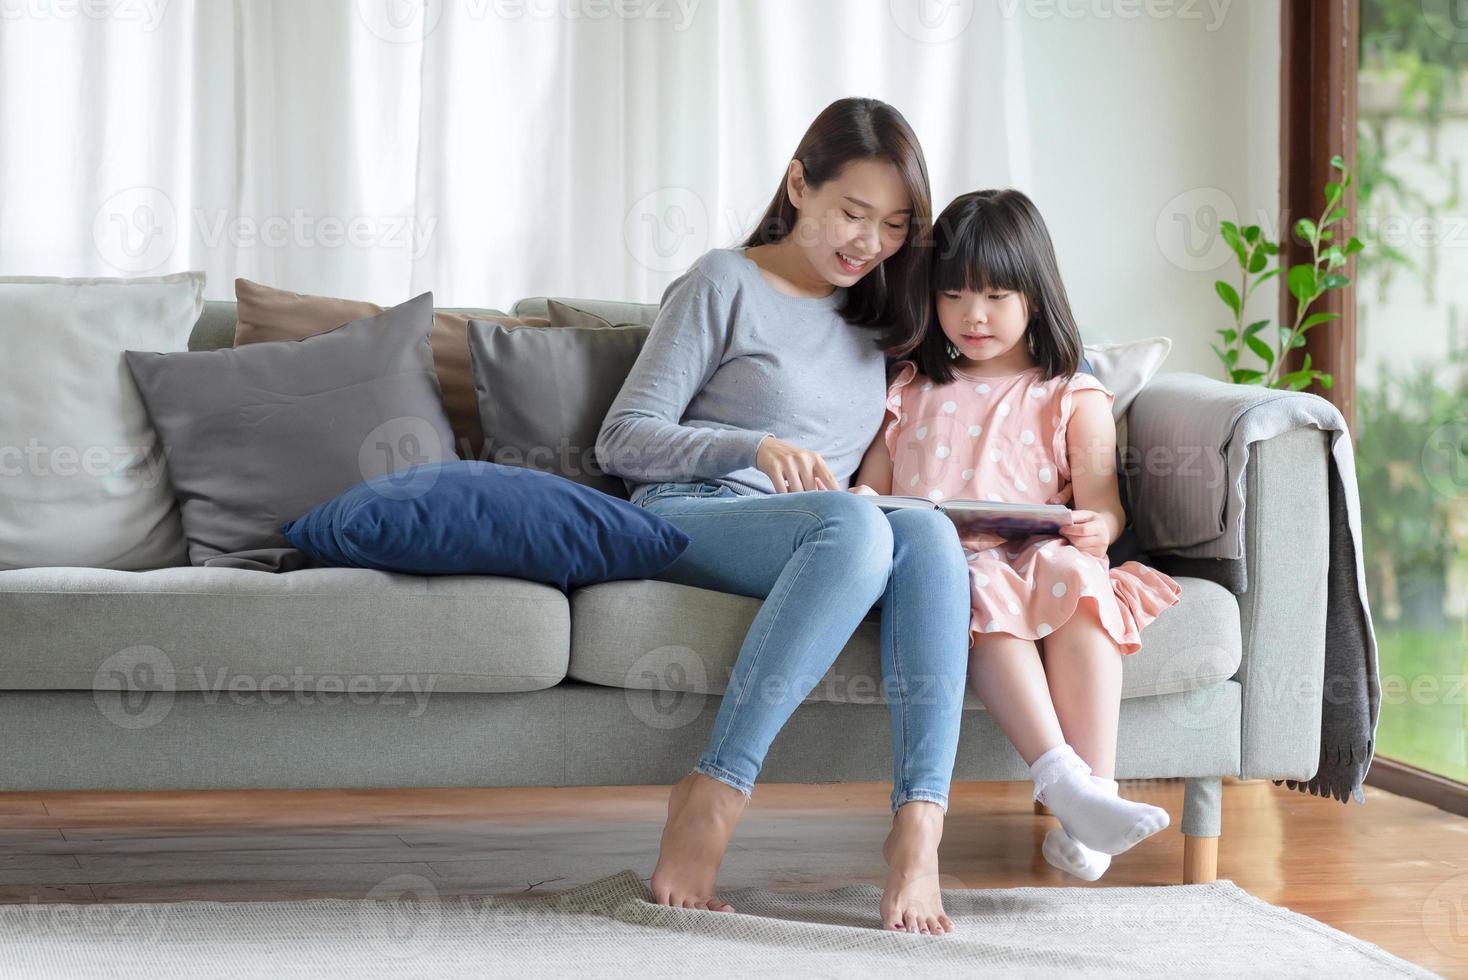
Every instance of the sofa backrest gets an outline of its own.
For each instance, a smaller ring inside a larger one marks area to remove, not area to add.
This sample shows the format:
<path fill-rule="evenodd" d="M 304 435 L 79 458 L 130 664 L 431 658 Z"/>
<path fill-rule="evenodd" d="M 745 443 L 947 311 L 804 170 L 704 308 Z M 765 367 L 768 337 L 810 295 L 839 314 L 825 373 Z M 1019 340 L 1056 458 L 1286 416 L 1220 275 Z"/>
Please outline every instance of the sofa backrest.
<path fill-rule="evenodd" d="M 232 301 L 206 301 L 203 312 L 193 328 L 187 348 L 192 351 L 212 350 L 233 346 L 237 319 L 236 312 L 236 304 Z"/>
<path fill-rule="evenodd" d="M 591 299 L 552 297 L 529 297 L 517 301 L 511 308 L 511 315 L 522 317 L 544 317 L 556 321 L 550 314 L 550 303 L 554 301 L 562 306 L 600 318 L 613 326 L 631 324 L 652 326 L 660 304 Z"/>
<path fill-rule="evenodd" d="M 204 310 L 192 330 L 188 346 L 191 351 L 210 350 L 233 346 L 237 321 L 236 303 L 232 301 L 206 301 Z M 436 311 L 466 313 L 480 315 L 504 316 L 503 311 L 481 308 L 436 308 Z"/>
<path fill-rule="evenodd" d="M 549 301 L 554 299 L 561 304 L 602 318 L 615 325 L 631 322 L 650 325 L 655 316 L 658 305 L 605 300 L 595 300 L 541 296 L 523 298 L 512 306 L 510 315 L 524 317 L 547 317 Z M 189 342 L 189 351 L 210 350 L 233 346 L 237 319 L 236 303 L 232 301 L 208 301 L 192 332 Z M 439 311 L 505 316 L 501 310 L 482 308 L 435 308 Z"/>

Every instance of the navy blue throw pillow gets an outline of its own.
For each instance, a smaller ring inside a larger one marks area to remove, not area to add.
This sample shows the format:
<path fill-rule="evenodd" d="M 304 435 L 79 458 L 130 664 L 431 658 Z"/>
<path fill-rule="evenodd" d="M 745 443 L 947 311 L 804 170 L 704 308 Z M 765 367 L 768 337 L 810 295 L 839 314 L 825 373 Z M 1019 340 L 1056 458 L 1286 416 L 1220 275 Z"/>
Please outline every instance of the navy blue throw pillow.
<path fill-rule="evenodd" d="M 358 484 L 280 528 L 292 545 L 329 566 L 361 567 L 423 575 L 474 574 L 508 576 L 555 585 L 565 591 L 607 580 L 651 578 L 678 558 L 690 543 L 687 535 L 671 523 L 628 502 L 553 474 L 479 460 L 456 460 L 411 467 Z"/>

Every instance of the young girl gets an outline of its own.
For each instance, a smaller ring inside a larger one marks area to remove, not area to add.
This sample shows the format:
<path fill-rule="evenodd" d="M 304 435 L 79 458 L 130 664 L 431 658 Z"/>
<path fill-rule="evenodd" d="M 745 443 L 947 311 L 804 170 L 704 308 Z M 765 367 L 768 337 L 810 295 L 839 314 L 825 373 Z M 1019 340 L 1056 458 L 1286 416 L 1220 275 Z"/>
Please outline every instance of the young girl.
<path fill-rule="evenodd" d="M 1052 865 L 1085 880 L 1097 880 L 1117 855 L 1169 824 L 1164 809 L 1119 798 L 1114 773 L 1123 656 L 1140 650 L 1140 630 L 1177 601 L 1181 589 L 1170 577 L 1132 560 L 1110 569 L 1106 550 L 1124 525 L 1114 464 L 1116 433 L 1110 409 L 1113 394 L 1090 374 L 1077 374 L 1082 347 L 1044 223 L 1030 199 L 1016 190 L 986 190 L 959 196 L 935 222 L 932 270 L 936 314 L 910 359 L 893 364 L 883 427 L 864 457 L 853 492 L 922 495 L 937 501 L 960 497 L 1071 506 L 1075 518 L 1059 535 L 1036 535 L 1017 540 L 980 533 L 962 539 L 971 579 L 969 683 L 1031 769 L 1035 794 L 1061 821 L 1044 839 L 1043 854 Z"/>

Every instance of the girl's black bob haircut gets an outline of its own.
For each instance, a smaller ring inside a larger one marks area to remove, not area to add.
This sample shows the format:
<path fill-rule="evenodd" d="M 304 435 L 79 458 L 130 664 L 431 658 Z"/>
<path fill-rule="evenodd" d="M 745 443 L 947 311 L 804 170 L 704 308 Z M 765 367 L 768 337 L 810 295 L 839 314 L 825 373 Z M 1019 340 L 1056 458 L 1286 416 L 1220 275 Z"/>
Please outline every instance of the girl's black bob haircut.
<path fill-rule="evenodd" d="M 929 278 L 933 292 L 926 330 L 911 356 L 920 371 L 937 384 L 954 381 L 952 365 L 960 356 L 941 329 L 936 302 L 938 292 L 997 289 L 1020 292 L 1029 316 L 1025 341 L 1045 379 L 1072 376 L 1080 367 L 1082 343 L 1060 275 L 1051 239 L 1037 208 L 1028 196 L 1015 189 L 987 189 L 963 194 L 950 203 L 934 222 Z"/>

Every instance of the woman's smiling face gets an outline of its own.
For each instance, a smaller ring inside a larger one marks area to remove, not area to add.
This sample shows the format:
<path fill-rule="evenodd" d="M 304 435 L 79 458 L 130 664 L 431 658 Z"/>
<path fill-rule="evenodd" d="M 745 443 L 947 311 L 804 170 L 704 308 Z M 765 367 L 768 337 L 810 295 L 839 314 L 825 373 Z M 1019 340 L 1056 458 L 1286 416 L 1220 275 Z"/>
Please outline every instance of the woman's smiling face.
<path fill-rule="evenodd" d="M 800 215 L 790 239 L 800 247 L 811 268 L 833 286 L 850 287 L 906 244 L 913 208 L 897 166 L 884 160 L 864 159 L 851 161 L 832 178 L 814 189 L 805 183 L 799 161 L 793 161 L 787 179 L 787 193 Z"/>

